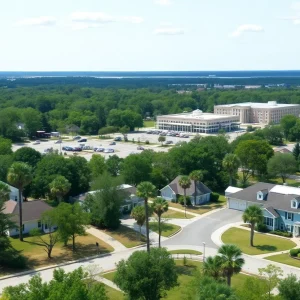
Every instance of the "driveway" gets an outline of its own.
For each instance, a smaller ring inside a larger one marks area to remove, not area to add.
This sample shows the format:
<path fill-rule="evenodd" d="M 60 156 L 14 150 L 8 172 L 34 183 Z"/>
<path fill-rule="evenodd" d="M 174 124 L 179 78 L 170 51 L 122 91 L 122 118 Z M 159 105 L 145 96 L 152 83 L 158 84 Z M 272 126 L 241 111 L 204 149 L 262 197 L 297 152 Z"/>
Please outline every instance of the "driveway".
<path fill-rule="evenodd" d="M 208 247 L 215 248 L 219 248 L 212 242 L 211 237 L 212 233 L 219 228 L 225 225 L 241 221 L 242 216 L 243 212 L 229 209 L 226 208 L 213 213 L 207 216 L 203 216 L 203 217 L 184 227 L 181 232 L 173 237 L 162 243 L 163 246 L 176 245 L 189 245 L 202 246 L 204 241 Z"/>

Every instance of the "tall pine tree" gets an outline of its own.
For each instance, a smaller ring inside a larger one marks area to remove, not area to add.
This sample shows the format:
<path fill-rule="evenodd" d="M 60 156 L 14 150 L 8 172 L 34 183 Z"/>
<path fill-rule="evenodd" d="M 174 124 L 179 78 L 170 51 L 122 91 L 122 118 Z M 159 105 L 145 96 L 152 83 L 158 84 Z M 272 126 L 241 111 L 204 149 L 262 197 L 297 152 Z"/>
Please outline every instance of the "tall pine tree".
<path fill-rule="evenodd" d="M 300 151 L 300 147 L 299 142 L 297 142 L 294 147 L 292 152 L 296 160 L 297 162 L 299 157 Z"/>

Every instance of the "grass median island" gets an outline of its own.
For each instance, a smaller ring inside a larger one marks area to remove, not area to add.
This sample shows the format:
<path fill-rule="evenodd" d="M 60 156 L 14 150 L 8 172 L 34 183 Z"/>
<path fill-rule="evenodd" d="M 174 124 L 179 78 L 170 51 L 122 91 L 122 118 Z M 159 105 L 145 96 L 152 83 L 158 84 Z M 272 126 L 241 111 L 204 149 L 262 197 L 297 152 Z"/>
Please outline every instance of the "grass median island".
<path fill-rule="evenodd" d="M 120 225 L 118 229 L 116 230 L 109 230 L 107 229 L 103 231 L 124 245 L 125 247 L 130 248 L 138 246 L 144 244 L 146 240 L 142 235 L 142 240 L 140 240 L 140 236 L 139 233 L 134 230 L 123 225 Z"/>
<path fill-rule="evenodd" d="M 170 218 L 181 219 L 189 219 L 194 218 L 194 216 L 190 214 L 187 213 L 186 216 L 186 218 L 184 212 L 179 212 L 171 209 L 170 208 L 167 212 L 163 213 L 162 218 L 166 218 L 166 219 Z M 155 214 L 153 214 L 153 217 L 155 217 Z"/>
<path fill-rule="evenodd" d="M 174 254 L 189 254 L 198 255 L 202 255 L 202 252 L 194 250 L 186 249 L 180 249 L 178 250 L 174 250 L 168 251 L 169 253 Z"/>
<path fill-rule="evenodd" d="M 108 253 L 113 251 L 114 249 L 103 241 L 89 234 L 85 236 L 80 236 L 76 237 L 76 250 L 77 251 L 73 252 L 71 242 L 69 242 L 67 247 L 64 247 L 62 242 L 57 243 L 54 247 L 52 253 L 52 259 L 47 259 L 47 254 L 44 250 L 44 247 L 40 245 L 38 241 L 35 237 L 27 236 L 24 237 L 24 242 L 19 241 L 18 237 L 10 238 L 11 243 L 13 247 L 17 250 L 22 251 L 22 253 L 28 260 L 28 268 L 35 268 L 62 263 L 69 261 L 75 260 L 86 257 L 97 255 L 98 253 L 97 249 L 95 245 L 97 241 L 99 245 L 100 254 Z"/>
<path fill-rule="evenodd" d="M 300 260 L 296 259 L 293 258 L 289 256 L 289 253 L 282 253 L 284 254 L 280 254 L 272 256 L 267 257 L 264 259 L 269 260 L 275 262 L 276 262 L 288 265 L 300 268 Z"/>
<path fill-rule="evenodd" d="M 251 231 L 233 227 L 223 233 L 222 237 L 222 241 L 226 244 L 235 244 L 241 249 L 243 253 L 251 255 L 255 255 L 268 253 L 280 251 L 288 250 L 296 246 L 296 244 L 290 240 L 278 237 L 257 233 L 255 233 L 254 238 L 254 247 L 250 247 L 250 232 Z"/>
<path fill-rule="evenodd" d="M 180 226 L 168 223 L 162 223 L 161 226 L 162 230 L 161 235 L 164 237 L 168 237 L 173 234 L 180 230 L 181 227 Z M 149 228 L 150 230 L 155 232 L 158 233 L 158 223 L 156 222 L 149 222 Z"/>

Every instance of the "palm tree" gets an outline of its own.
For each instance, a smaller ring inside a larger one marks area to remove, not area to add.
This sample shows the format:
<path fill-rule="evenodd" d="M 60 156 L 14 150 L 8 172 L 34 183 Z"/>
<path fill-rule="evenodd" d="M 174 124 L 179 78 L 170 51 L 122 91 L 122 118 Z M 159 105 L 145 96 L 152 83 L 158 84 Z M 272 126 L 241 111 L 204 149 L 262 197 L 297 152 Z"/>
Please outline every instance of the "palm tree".
<path fill-rule="evenodd" d="M 19 192 L 19 237 L 20 241 L 23 241 L 23 236 L 22 205 L 22 194 L 24 187 L 28 185 L 32 180 L 32 171 L 31 167 L 27 164 L 23 162 L 14 162 L 10 168 L 9 167 L 7 178 L 9 183 L 17 188 Z"/>
<path fill-rule="evenodd" d="M 153 212 L 157 215 L 158 219 L 158 224 L 159 242 L 159 247 L 161 247 L 161 217 L 164 212 L 168 211 L 168 203 L 165 199 L 161 198 L 157 198 L 153 201 L 152 206 Z"/>
<path fill-rule="evenodd" d="M 224 168 L 228 173 L 229 177 L 229 184 L 231 187 L 234 176 L 236 173 L 240 165 L 240 161 L 237 155 L 232 153 L 227 153 L 229 154 L 226 154 L 223 160 L 222 164 Z"/>
<path fill-rule="evenodd" d="M 140 240 L 142 235 L 141 229 L 144 224 L 146 219 L 145 214 L 145 209 L 141 206 L 137 206 L 135 207 L 134 207 L 131 213 L 131 217 L 133 217 L 138 225 L 139 225 L 140 229 Z"/>
<path fill-rule="evenodd" d="M 145 209 L 146 225 L 146 229 L 147 249 L 148 254 L 150 252 L 150 248 L 149 229 L 149 215 L 148 198 L 150 197 L 154 197 L 156 193 L 156 187 L 150 182 L 144 181 L 146 182 L 141 182 L 137 187 L 137 196 L 143 198 L 145 202 Z"/>
<path fill-rule="evenodd" d="M 71 187 L 71 185 L 69 181 L 63 176 L 59 175 L 49 184 L 50 192 L 53 195 L 61 202 L 63 198 L 69 191 Z"/>
<path fill-rule="evenodd" d="M 8 185 L 2 182 L 0 182 L 0 201 L 4 202 L 5 201 L 9 200 L 10 194 L 10 189 Z"/>
<path fill-rule="evenodd" d="M 196 205 L 197 191 L 197 182 L 201 182 L 203 179 L 203 174 L 201 170 L 195 170 L 191 172 L 189 176 L 192 181 L 193 179 L 195 191 L 194 194 L 194 205 Z"/>
<path fill-rule="evenodd" d="M 184 198 L 185 214 L 185 218 L 186 216 L 186 189 L 190 187 L 191 186 L 191 182 L 189 178 L 190 177 L 183 175 L 185 176 L 181 176 L 179 180 L 179 184 L 184 191 Z"/>
<path fill-rule="evenodd" d="M 216 256 L 212 257 L 207 257 L 203 263 L 203 272 L 204 274 L 212 277 L 216 280 L 217 280 L 222 276 L 222 272 L 221 265 L 222 261 L 220 257 L 221 256 Z"/>
<path fill-rule="evenodd" d="M 250 233 L 250 244 L 253 248 L 254 231 L 255 227 L 256 224 L 261 223 L 264 221 L 263 211 L 262 211 L 261 207 L 260 207 L 256 205 L 250 205 L 252 206 L 248 206 L 244 212 L 242 217 L 244 222 L 246 223 L 247 221 L 250 225 L 251 230 Z"/>
<path fill-rule="evenodd" d="M 221 246 L 218 250 L 218 256 L 220 257 L 221 261 L 221 269 L 226 277 L 228 286 L 231 286 L 231 279 L 234 273 L 235 274 L 236 274 L 240 272 L 245 262 L 243 258 L 242 257 L 242 252 L 237 246 L 229 244 L 226 244 Z"/>

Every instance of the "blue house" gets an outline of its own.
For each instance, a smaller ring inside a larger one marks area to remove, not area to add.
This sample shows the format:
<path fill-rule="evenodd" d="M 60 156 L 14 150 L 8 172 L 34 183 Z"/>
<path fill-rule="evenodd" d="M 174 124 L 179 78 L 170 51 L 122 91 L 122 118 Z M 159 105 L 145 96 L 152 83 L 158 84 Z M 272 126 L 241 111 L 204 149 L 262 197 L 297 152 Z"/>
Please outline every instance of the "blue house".
<path fill-rule="evenodd" d="M 227 202 L 228 208 L 243 211 L 250 205 L 258 205 L 262 207 L 264 216 L 264 224 L 271 230 L 280 230 L 293 233 L 293 236 L 300 236 L 300 188 L 259 182 L 249 187 L 237 192 L 231 193 L 227 195 Z"/>

